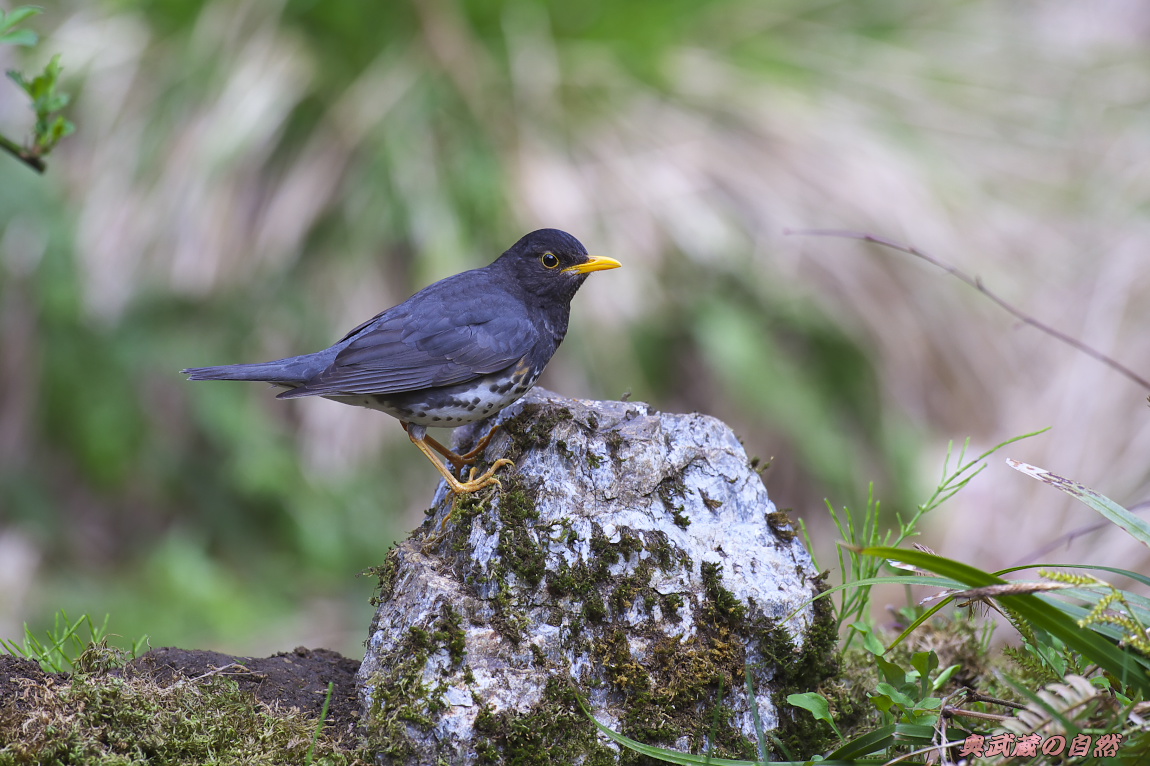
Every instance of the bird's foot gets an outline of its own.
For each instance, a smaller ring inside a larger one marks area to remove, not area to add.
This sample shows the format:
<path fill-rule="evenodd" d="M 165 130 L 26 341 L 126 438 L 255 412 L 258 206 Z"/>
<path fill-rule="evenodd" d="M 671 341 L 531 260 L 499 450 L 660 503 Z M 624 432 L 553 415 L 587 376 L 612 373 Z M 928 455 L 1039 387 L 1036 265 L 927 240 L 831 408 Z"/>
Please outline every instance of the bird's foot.
<path fill-rule="evenodd" d="M 453 492 L 457 494 L 474 492 L 485 487 L 493 485 L 502 488 L 501 483 L 494 475 L 498 469 L 504 466 L 514 467 L 514 463 L 510 459 L 500 458 L 485 472 L 476 478 L 477 469 L 472 467 L 469 473 L 469 478 L 465 483 L 457 480 L 449 481 Z"/>
<path fill-rule="evenodd" d="M 469 494 L 490 486 L 495 486 L 502 490 L 501 482 L 494 475 L 497 470 L 505 465 L 514 467 L 514 463 L 510 459 L 500 458 L 485 472 L 476 478 L 477 468 L 471 468 L 468 481 L 462 482 L 445 473 L 445 477 L 453 494 Z M 445 515 L 439 526 L 439 534 L 435 539 L 442 535 L 454 513 L 455 509 L 454 504 Z"/>

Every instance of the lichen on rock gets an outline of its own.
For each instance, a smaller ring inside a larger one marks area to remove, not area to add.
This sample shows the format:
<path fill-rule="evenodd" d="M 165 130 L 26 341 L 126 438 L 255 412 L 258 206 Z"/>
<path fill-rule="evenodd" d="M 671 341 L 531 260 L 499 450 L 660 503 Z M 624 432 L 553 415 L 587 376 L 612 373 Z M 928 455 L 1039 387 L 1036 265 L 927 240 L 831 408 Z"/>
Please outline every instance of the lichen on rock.
<path fill-rule="evenodd" d="M 777 701 L 791 691 L 811 690 L 833 670 L 834 633 L 821 602 L 803 607 L 820 589 L 810 557 L 784 524 L 733 432 L 714 417 L 657 413 L 643 403 L 572 400 L 537 389 L 496 417 L 502 428 L 485 451 L 487 463 L 508 456 L 517 466 L 501 474 L 502 487 L 455 499 L 442 483 L 426 523 L 389 555 L 381 573 L 379 602 L 360 675 L 369 740 L 385 764 L 557 763 L 631 763 L 634 757 L 601 737 L 579 707 L 576 694 L 587 700 L 597 721 L 644 743 L 698 752 L 710 741 L 715 756 L 756 758 L 755 716 L 785 742 L 807 736 Z M 457 431 L 456 448 L 464 451 L 491 425 L 490 421 Z"/>

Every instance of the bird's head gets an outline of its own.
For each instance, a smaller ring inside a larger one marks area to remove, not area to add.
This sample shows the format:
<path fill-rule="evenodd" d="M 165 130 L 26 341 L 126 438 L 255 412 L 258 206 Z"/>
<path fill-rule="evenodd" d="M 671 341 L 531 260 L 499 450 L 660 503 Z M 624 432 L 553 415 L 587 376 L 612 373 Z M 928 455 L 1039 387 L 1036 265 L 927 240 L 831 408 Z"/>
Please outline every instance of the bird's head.
<path fill-rule="evenodd" d="M 567 304 L 589 274 L 594 271 L 616 268 L 622 264 L 610 257 L 589 255 L 585 247 L 573 236 L 557 229 L 540 229 L 524 236 L 493 264 L 510 270 L 517 282 L 528 292 L 546 299 Z"/>

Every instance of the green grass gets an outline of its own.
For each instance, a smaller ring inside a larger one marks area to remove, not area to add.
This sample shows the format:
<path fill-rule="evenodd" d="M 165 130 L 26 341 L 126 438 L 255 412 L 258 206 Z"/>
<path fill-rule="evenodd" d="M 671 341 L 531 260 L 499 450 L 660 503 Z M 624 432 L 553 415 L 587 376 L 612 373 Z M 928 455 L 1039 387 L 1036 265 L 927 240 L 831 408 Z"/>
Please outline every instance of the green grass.
<path fill-rule="evenodd" d="M 0 637 L 0 648 L 10 654 L 38 662 L 45 672 L 56 673 L 72 673 L 86 653 L 94 647 L 104 647 L 119 657 L 118 663 L 137 657 L 149 648 L 149 637 L 145 635 L 130 642 L 126 648 L 121 650 L 109 648 L 108 643 L 114 636 L 108 632 L 109 615 L 105 615 L 103 622 L 98 625 L 87 613 L 72 621 L 64 610 L 55 613 L 54 626 L 46 631 L 42 637 L 38 636 L 26 625 L 22 644 Z"/>

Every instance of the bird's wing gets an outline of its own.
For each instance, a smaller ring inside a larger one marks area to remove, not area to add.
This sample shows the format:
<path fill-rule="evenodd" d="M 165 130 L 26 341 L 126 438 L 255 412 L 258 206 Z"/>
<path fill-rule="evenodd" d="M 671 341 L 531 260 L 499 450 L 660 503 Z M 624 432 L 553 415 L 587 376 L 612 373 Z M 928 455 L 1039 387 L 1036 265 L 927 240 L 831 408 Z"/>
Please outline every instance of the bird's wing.
<path fill-rule="evenodd" d="M 280 398 L 342 395 L 387 394 L 462 383 L 514 365 L 533 347 L 539 335 L 535 326 L 520 312 L 507 307 L 520 304 L 504 300 L 499 290 L 484 289 L 487 285 L 465 282 L 461 285 L 452 278 L 429 288 L 406 302 L 384 312 L 349 333 L 332 364 L 304 384 L 281 394 Z"/>

